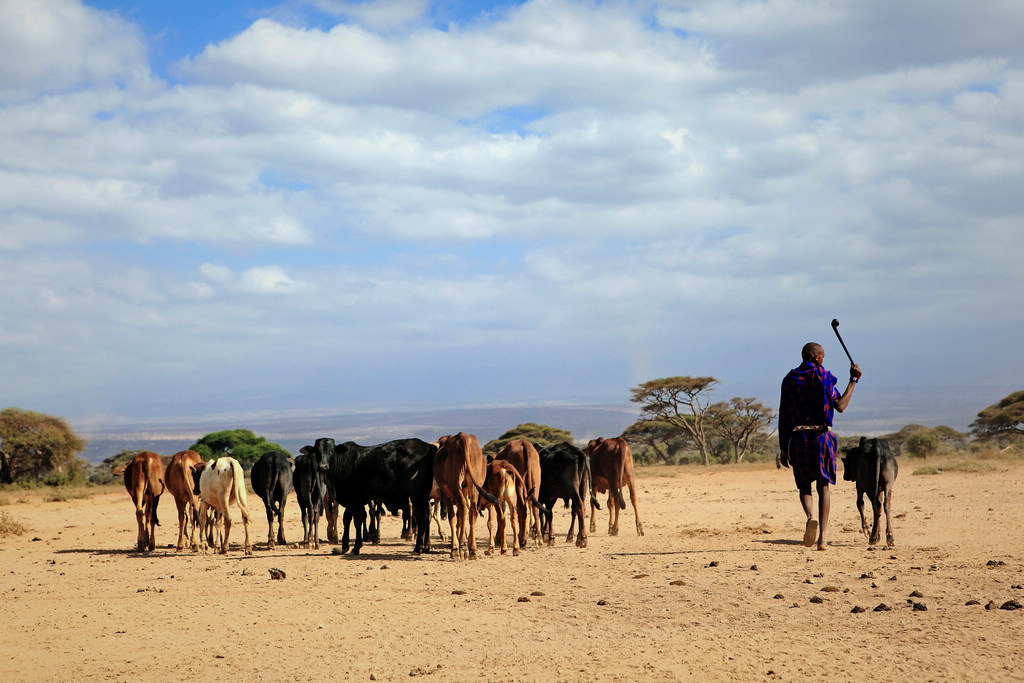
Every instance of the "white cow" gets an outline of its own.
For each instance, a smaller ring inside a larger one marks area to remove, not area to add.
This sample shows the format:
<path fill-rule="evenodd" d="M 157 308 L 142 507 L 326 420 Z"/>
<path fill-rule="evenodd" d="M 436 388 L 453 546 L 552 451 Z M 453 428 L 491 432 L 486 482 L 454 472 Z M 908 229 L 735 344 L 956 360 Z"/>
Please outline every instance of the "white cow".
<path fill-rule="evenodd" d="M 193 467 L 196 472 L 201 471 L 199 484 L 200 504 L 199 517 L 201 526 L 200 533 L 201 550 L 207 553 L 207 527 L 213 521 L 207 513 L 208 508 L 213 508 L 219 512 L 224 524 L 224 530 L 220 552 L 226 555 L 232 521 L 228 506 L 237 505 L 241 513 L 245 534 L 244 552 L 247 556 L 252 554 L 249 532 L 250 517 L 248 513 L 245 483 L 243 471 L 239 463 L 231 457 L 221 457 L 211 464 Z"/>

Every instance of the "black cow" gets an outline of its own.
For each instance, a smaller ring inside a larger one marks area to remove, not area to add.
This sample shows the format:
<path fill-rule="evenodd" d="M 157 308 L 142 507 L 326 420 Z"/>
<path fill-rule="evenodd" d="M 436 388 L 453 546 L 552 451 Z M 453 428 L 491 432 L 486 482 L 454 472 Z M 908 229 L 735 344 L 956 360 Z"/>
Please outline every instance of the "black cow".
<path fill-rule="evenodd" d="M 324 511 L 324 499 L 327 492 L 326 476 L 328 468 L 328 464 L 315 449 L 308 445 L 299 450 L 302 454 L 296 458 L 293 476 L 294 488 L 301 513 L 304 533 L 303 547 L 319 548 L 319 520 Z"/>
<path fill-rule="evenodd" d="M 283 524 L 285 503 L 289 494 L 293 489 L 293 479 L 292 468 L 288 454 L 281 451 L 271 451 L 263 455 L 253 466 L 251 472 L 251 482 L 253 490 L 264 502 L 268 523 L 268 546 L 275 547 L 275 540 L 273 530 L 275 515 L 278 523 L 277 544 L 286 544 Z"/>
<path fill-rule="evenodd" d="M 375 515 L 381 505 L 390 510 L 401 510 L 403 506 L 410 505 L 416 535 L 414 553 L 429 552 L 429 519 L 430 497 L 433 481 L 433 459 L 437 446 L 418 439 L 413 438 L 392 441 L 369 447 L 349 442 L 335 445 L 329 465 L 329 495 L 345 509 L 343 520 L 345 526 L 341 541 L 343 553 L 349 550 L 349 523 L 354 522 L 355 532 L 352 554 L 358 554 L 363 544 L 367 505 L 371 505 Z"/>
<path fill-rule="evenodd" d="M 887 441 L 881 439 L 861 437 L 859 446 L 844 449 L 842 460 L 844 465 L 843 480 L 856 482 L 857 492 L 857 506 L 862 520 L 862 532 L 868 535 L 868 528 L 864 513 L 863 495 L 867 495 L 873 507 L 873 524 L 869 537 L 869 544 L 874 546 L 880 539 L 879 519 L 882 507 L 882 498 L 883 492 L 885 497 L 884 506 L 886 521 L 886 531 L 887 547 L 894 546 L 894 539 L 891 523 L 891 507 L 892 489 L 898 473 L 898 464 Z"/>
<path fill-rule="evenodd" d="M 601 509 L 591 487 L 591 474 L 589 460 L 581 449 L 570 443 L 564 442 L 543 448 L 538 448 L 541 474 L 539 492 L 539 501 L 544 507 L 541 513 L 541 533 L 549 545 L 553 544 L 552 519 L 552 508 L 555 501 L 560 498 L 564 500 L 567 506 L 572 503 L 572 521 L 565 542 L 571 542 L 573 538 L 573 528 L 578 521 L 579 528 L 575 544 L 581 548 L 588 546 L 584 521 L 584 501 L 589 499 L 596 509 Z"/>

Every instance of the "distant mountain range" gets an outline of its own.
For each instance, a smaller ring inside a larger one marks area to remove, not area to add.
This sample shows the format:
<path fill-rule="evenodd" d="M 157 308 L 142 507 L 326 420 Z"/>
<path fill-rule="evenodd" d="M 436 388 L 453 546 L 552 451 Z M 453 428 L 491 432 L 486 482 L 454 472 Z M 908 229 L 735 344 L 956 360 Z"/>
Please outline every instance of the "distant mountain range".
<path fill-rule="evenodd" d="M 578 443 L 600 436 L 618 436 L 640 416 L 633 403 L 593 403 L 589 404 L 539 404 L 411 410 L 403 409 L 350 412 L 346 413 L 311 410 L 173 418 L 143 422 L 105 415 L 72 422 L 74 430 L 89 441 L 83 457 L 93 465 L 125 449 L 148 449 L 167 456 L 187 447 L 203 436 L 214 431 L 244 428 L 279 444 L 295 455 L 302 446 L 326 435 L 340 442 L 350 440 L 367 446 L 398 438 L 414 437 L 432 441 L 443 435 L 461 431 L 476 434 L 482 445 L 521 423 L 535 422 L 568 430 Z M 963 431 L 979 410 L 1007 393 L 1004 389 L 980 386 L 965 389 L 876 391 L 855 397 L 848 412 L 835 418 L 839 434 L 876 436 L 891 433 L 908 424 L 947 425 Z"/>
<path fill-rule="evenodd" d="M 89 442 L 82 456 L 92 464 L 99 464 L 106 458 L 127 449 L 144 449 L 167 455 L 185 449 L 206 434 L 217 431 L 244 428 L 280 445 L 293 454 L 319 437 L 332 437 L 338 442 L 349 441 L 370 445 L 394 439 L 412 437 L 432 441 L 443 435 L 461 431 L 476 434 L 482 445 L 520 424 L 534 422 L 569 430 L 576 441 L 585 441 L 598 436 L 617 436 L 638 418 L 636 406 L 628 404 L 551 405 L 514 406 L 425 410 L 396 410 L 335 414 L 242 415 L 132 423 L 122 420 L 112 420 L 105 425 L 102 418 L 95 418 L 83 426 L 76 426 L 76 431 Z"/>

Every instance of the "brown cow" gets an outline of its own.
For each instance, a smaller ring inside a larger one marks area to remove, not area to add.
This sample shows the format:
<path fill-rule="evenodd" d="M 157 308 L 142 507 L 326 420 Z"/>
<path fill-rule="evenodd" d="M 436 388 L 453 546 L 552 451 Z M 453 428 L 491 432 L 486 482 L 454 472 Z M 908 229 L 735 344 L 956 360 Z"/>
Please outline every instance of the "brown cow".
<path fill-rule="evenodd" d="M 590 441 L 585 451 L 590 459 L 593 487 L 596 493 L 608 492 L 609 522 L 609 535 L 617 535 L 619 528 L 619 512 L 626 507 L 622 491 L 623 485 L 628 486 L 635 515 L 636 533 L 640 536 L 644 535 L 642 524 L 638 512 L 633 458 L 628 443 L 620 437 L 609 439 L 598 438 Z M 596 511 L 592 504 L 590 527 L 592 534 L 596 529 Z"/>
<path fill-rule="evenodd" d="M 449 522 L 451 534 L 451 558 L 456 559 L 476 559 L 475 523 L 481 506 L 479 499 L 481 495 L 494 505 L 498 500 L 482 489 L 479 483 L 486 477 L 486 464 L 477 436 L 460 432 L 456 435 L 440 437 L 440 445 L 434 457 L 433 466 L 434 481 L 443 503 L 449 512 Z"/>
<path fill-rule="evenodd" d="M 517 519 L 522 520 L 525 516 L 528 496 L 523 478 L 512 464 L 507 461 L 495 459 L 488 463 L 483 489 L 499 500 L 497 504 L 483 503 L 488 509 L 488 549 L 485 554 L 492 555 L 495 547 L 494 516 L 498 516 L 497 532 L 502 555 L 507 553 L 507 538 L 506 529 L 507 521 L 511 519 L 513 556 L 518 556 L 521 543 L 518 532 L 523 526 L 517 523 Z"/>
<path fill-rule="evenodd" d="M 181 551 L 184 547 L 184 538 L 187 526 L 191 526 L 190 539 L 190 547 L 193 552 L 197 552 L 196 530 L 199 524 L 198 515 L 200 504 L 199 498 L 195 491 L 195 483 L 193 475 L 193 466 L 206 464 L 199 453 L 191 450 L 185 450 L 174 454 L 171 459 L 166 469 L 165 478 L 166 488 L 174 498 L 178 513 L 178 536 L 176 551 Z"/>
<path fill-rule="evenodd" d="M 165 472 L 163 463 L 159 455 L 150 451 L 142 451 L 126 464 L 117 467 L 112 470 L 113 475 L 123 475 L 125 486 L 135 506 L 138 529 L 136 549 L 140 551 L 153 551 L 155 547 L 155 526 L 159 525 L 157 514 L 158 501 L 165 488 Z"/>
<path fill-rule="evenodd" d="M 511 463 L 519 473 L 524 481 L 529 496 L 535 500 L 539 499 L 541 472 L 538 452 L 535 446 L 530 441 L 523 439 L 514 439 L 506 444 L 495 456 L 494 460 L 505 460 Z M 540 514 L 536 505 L 530 504 L 530 535 L 538 546 L 541 542 L 540 525 Z M 519 541 L 520 547 L 525 547 L 526 542 L 525 529 L 527 521 L 524 514 L 519 520 Z"/>

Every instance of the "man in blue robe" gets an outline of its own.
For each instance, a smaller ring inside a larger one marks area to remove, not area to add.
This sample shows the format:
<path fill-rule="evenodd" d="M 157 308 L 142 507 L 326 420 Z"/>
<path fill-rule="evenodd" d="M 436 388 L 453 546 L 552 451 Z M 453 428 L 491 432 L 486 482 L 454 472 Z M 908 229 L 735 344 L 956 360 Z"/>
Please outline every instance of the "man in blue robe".
<path fill-rule="evenodd" d="M 836 438 L 832 430 L 834 411 L 844 412 L 850 402 L 854 388 L 862 374 L 858 364 L 850 364 L 850 381 L 842 395 L 838 394 L 836 377 L 822 366 L 825 355 L 823 347 L 819 344 L 811 342 L 802 347 L 802 364 L 788 373 L 782 383 L 779 416 L 779 436 L 780 452 L 777 463 L 781 466 L 792 467 L 802 506 L 807 518 L 803 544 L 809 548 L 817 542 L 817 550 L 826 550 L 825 538 L 830 506 L 830 486 L 836 483 Z M 814 520 L 812 486 L 816 487 L 818 494 L 818 520 Z"/>

